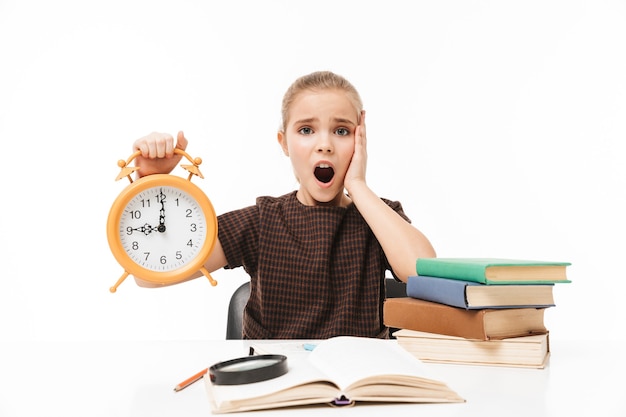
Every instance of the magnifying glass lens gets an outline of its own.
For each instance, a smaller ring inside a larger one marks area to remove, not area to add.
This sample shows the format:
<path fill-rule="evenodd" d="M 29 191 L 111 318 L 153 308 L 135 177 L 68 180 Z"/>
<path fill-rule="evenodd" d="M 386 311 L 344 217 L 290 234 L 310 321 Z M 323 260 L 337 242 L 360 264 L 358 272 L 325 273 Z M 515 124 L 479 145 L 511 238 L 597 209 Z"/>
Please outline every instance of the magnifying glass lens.
<path fill-rule="evenodd" d="M 209 376 L 212 383 L 216 385 L 234 385 L 258 382 L 271 379 L 283 375 L 288 371 L 287 362 L 287 357 L 283 355 L 253 355 L 217 363 L 209 368 Z"/>
<path fill-rule="evenodd" d="M 255 369 L 263 368 L 277 363 L 277 359 L 256 359 L 258 360 L 253 360 L 225 365 L 219 369 L 223 372 L 237 372 Z"/>

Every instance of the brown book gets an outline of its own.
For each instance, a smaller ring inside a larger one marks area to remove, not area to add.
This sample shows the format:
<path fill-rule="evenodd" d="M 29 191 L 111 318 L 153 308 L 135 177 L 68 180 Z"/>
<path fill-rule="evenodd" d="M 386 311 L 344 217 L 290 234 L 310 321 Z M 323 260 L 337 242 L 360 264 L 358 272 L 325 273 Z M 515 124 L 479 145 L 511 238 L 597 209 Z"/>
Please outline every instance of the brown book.
<path fill-rule="evenodd" d="M 390 298 L 385 301 L 383 315 L 385 325 L 393 328 L 413 330 L 481 340 L 501 339 L 548 333 L 544 323 L 544 308 L 483 309 L 477 310 L 469 310 L 414 298 L 410 297 L 401 297 L 399 298 Z"/>

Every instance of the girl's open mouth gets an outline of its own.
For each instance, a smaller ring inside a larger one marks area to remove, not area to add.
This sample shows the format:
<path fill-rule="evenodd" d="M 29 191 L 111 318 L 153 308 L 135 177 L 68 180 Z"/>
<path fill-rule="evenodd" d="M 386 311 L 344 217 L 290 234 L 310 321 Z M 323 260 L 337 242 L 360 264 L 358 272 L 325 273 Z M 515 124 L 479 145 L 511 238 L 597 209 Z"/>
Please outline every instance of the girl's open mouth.
<path fill-rule="evenodd" d="M 328 183 L 333 179 L 334 175 L 334 169 L 330 165 L 326 164 L 321 164 L 316 166 L 314 170 L 314 175 L 316 179 L 323 183 Z"/>

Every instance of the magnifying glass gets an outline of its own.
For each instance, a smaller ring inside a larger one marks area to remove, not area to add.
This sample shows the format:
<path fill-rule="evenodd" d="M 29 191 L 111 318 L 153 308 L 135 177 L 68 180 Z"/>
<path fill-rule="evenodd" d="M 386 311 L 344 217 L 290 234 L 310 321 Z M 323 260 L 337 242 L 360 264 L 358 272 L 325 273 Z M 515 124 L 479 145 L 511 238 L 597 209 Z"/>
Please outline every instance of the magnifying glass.
<path fill-rule="evenodd" d="M 288 370 L 287 363 L 287 357 L 283 355 L 271 354 L 259 355 L 248 356 L 217 363 L 211 366 L 208 371 L 209 376 L 212 383 L 218 385 L 235 385 L 252 383 L 272 379 L 285 374 Z"/>

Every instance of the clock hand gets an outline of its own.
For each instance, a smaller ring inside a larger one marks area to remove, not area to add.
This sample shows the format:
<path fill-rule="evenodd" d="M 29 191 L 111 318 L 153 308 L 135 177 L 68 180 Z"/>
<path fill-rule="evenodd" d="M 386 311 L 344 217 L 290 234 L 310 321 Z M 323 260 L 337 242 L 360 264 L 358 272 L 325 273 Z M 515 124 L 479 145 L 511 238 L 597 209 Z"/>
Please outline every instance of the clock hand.
<path fill-rule="evenodd" d="M 137 228 L 130 228 L 130 230 L 135 231 L 136 231 L 146 234 L 144 235 L 149 235 L 149 234 L 158 230 L 159 229 L 148 224 L 146 224 Z"/>
<path fill-rule="evenodd" d="M 166 197 L 162 190 L 161 188 L 159 196 L 161 206 L 159 218 L 159 225 L 157 229 L 160 233 L 162 233 L 166 231 L 165 220 L 165 203 Z"/>

